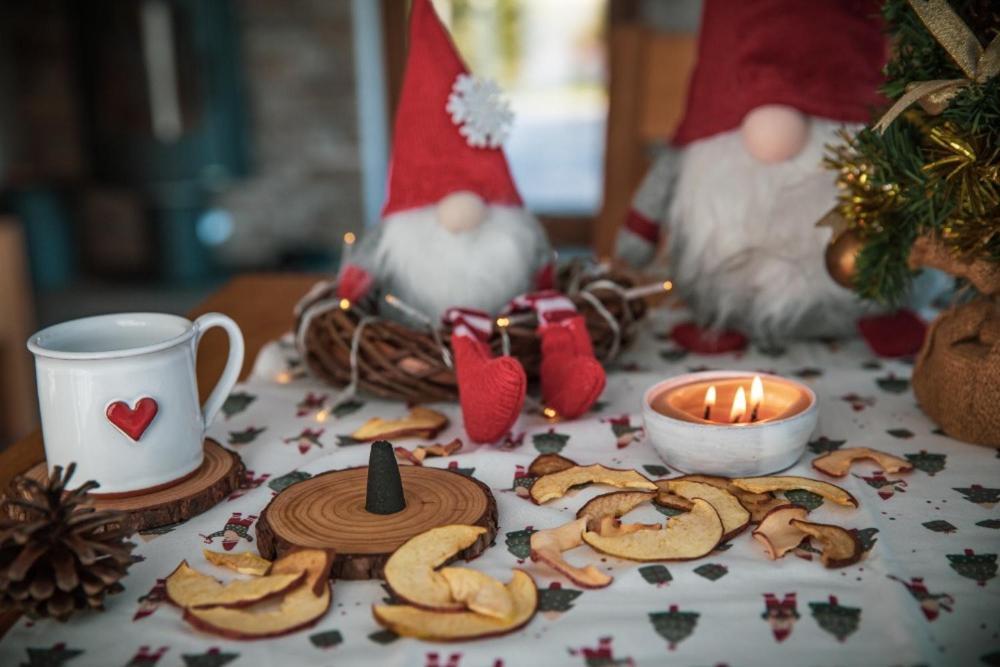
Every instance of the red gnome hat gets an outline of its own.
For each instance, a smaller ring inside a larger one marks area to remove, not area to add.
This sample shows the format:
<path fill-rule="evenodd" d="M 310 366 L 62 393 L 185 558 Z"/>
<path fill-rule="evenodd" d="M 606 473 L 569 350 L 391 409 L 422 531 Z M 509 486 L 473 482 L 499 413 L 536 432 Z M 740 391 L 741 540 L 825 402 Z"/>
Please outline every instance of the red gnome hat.
<path fill-rule="evenodd" d="M 512 178 L 504 154 L 500 148 L 473 147 L 462 134 L 446 108 L 457 77 L 468 72 L 447 32 L 428 0 L 413 0 L 410 18 L 409 52 L 394 128 L 394 144 L 389 171 L 387 199 L 382 211 L 383 217 L 395 212 L 435 204 L 448 194 L 463 190 L 476 193 L 488 203 L 521 206 L 522 202 Z"/>
<path fill-rule="evenodd" d="M 737 128 L 750 110 L 765 104 L 786 104 L 806 114 L 844 122 L 868 122 L 872 109 L 885 103 L 877 90 L 883 81 L 882 67 L 889 53 L 877 2 L 870 0 L 755 0 L 751 1 L 704 0 L 696 66 L 689 85 L 686 111 L 672 141 L 679 146 Z"/>

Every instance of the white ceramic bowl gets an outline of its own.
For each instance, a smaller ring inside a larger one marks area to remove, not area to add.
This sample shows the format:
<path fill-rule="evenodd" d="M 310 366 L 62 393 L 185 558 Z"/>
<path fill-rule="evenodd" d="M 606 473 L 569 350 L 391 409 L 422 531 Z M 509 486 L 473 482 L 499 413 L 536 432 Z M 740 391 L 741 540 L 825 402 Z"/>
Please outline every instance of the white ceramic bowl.
<path fill-rule="evenodd" d="M 756 476 L 769 474 L 788 468 L 798 460 L 817 425 L 818 411 L 816 395 L 809 387 L 785 378 L 780 379 L 800 386 L 809 399 L 806 409 L 787 418 L 758 423 L 735 425 L 699 423 L 666 416 L 651 407 L 652 399 L 667 390 L 694 382 L 760 376 L 766 383 L 769 375 L 755 372 L 733 371 L 707 371 L 678 376 L 656 384 L 646 391 L 643 398 L 643 416 L 647 435 L 661 458 L 670 466 L 684 472 L 729 476 Z"/>

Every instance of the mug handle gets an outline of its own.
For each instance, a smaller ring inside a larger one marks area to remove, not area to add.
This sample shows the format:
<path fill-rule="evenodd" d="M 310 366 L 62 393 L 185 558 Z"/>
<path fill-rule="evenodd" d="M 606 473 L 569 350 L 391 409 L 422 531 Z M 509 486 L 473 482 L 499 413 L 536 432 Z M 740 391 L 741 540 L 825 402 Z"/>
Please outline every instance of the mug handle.
<path fill-rule="evenodd" d="M 211 328 L 218 327 L 224 329 L 228 336 L 229 342 L 229 349 L 226 364 L 222 374 L 216 385 L 202 407 L 203 425 L 207 429 L 214 419 L 238 379 L 244 361 L 244 338 L 238 325 L 229 317 L 219 313 L 212 312 L 202 315 L 195 320 L 194 325 L 196 331 L 195 354 L 197 358 L 197 349 L 203 335 Z"/>

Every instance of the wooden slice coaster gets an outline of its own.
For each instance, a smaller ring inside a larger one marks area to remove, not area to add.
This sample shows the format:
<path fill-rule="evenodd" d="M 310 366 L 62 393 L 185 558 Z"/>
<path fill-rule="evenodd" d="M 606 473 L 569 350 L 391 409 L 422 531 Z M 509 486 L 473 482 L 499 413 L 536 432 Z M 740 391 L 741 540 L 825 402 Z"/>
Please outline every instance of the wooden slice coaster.
<path fill-rule="evenodd" d="M 213 439 L 206 439 L 204 445 L 205 454 L 202 465 L 193 473 L 172 485 L 152 489 L 146 492 L 133 495 L 94 497 L 93 504 L 98 509 L 122 510 L 128 513 L 127 525 L 132 533 L 184 521 L 213 507 L 239 487 L 244 475 L 244 466 L 239 455 L 226 449 Z M 47 478 L 47 465 L 43 462 L 31 468 L 25 476 L 44 482 Z"/>
<path fill-rule="evenodd" d="M 330 577 L 342 579 L 370 579 L 382 577 L 385 563 L 393 552 L 410 538 L 434 527 L 452 524 L 480 525 L 488 530 L 477 542 L 459 554 L 458 558 L 471 559 L 483 552 L 494 540 L 498 526 L 497 504 L 489 488 L 481 482 L 460 473 L 438 468 L 411 466 L 399 467 L 407 507 L 400 511 L 386 516 L 365 511 L 367 466 L 324 473 L 291 485 L 277 495 L 261 513 L 256 525 L 257 547 L 263 557 L 273 559 L 296 547 L 333 549 L 336 555 Z"/>

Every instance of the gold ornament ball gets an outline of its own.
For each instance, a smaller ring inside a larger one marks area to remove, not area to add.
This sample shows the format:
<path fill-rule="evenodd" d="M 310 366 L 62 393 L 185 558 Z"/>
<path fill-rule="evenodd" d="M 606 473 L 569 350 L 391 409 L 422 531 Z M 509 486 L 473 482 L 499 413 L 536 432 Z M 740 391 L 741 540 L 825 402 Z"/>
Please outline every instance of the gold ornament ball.
<path fill-rule="evenodd" d="M 863 242 L 855 230 L 847 230 L 833 238 L 827 246 L 825 253 L 825 264 L 830 277 L 839 285 L 847 289 L 854 289 L 856 276 L 857 257 L 863 246 Z"/>

